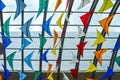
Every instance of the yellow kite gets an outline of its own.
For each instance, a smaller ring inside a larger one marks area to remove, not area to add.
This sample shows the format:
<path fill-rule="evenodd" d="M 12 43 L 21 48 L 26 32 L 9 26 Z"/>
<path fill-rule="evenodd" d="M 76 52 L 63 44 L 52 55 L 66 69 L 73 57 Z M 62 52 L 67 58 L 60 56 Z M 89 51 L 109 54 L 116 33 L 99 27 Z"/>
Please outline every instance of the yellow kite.
<path fill-rule="evenodd" d="M 64 13 L 63 11 L 62 13 L 58 19 L 56 23 L 62 30 L 62 20 Z"/>
<path fill-rule="evenodd" d="M 54 11 L 55 12 L 62 2 L 62 0 L 57 0 L 56 5 Z"/>
<path fill-rule="evenodd" d="M 100 13 L 112 7 L 113 5 L 112 1 L 110 0 L 104 0 L 104 1 L 101 7 L 98 12 L 99 13 Z"/>
<path fill-rule="evenodd" d="M 54 53 L 52 54 L 56 55 L 56 51 L 57 45 L 55 45 L 51 51 L 51 53 Z"/>
<path fill-rule="evenodd" d="M 84 71 L 87 72 L 92 72 L 97 70 L 96 66 L 90 61 L 90 64 L 88 69 Z"/>
<path fill-rule="evenodd" d="M 99 21 L 100 24 L 106 33 L 109 35 L 109 31 L 108 28 L 110 23 L 114 16 L 115 15 L 112 15 L 104 19 Z"/>
<path fill-rule="evenodd" d="M 97 32 L 97 38 L 92 45 L 93 46 L 95 46 L 102 43 L 106 41 L 106 40 L 103 36 L 102 34 L 101 36 L 101 34 L 96 28 Z"/>
<path fill-rule="evenodd" d="M 102 55 L 109 49 L 105 48 L 107 49 L 103 49 L 95 51 L 94 54 L 96 57 L 100 65 L 102 66 Z"/>
<path fill-rule="evenodd" d="M 52 71 L 49 75 L 47 79 L 50 80 L 54 80 L 53 76 L 52 76 L 54 72 Z"/>

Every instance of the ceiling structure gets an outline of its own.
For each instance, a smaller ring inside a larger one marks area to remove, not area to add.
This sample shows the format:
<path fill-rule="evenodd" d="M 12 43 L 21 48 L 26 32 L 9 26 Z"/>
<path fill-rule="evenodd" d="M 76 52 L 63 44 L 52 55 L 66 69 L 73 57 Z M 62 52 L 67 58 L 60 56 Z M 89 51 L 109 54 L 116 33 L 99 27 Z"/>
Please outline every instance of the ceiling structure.
<path fill-rule="evenodd" d="M 119 6 L 120 2 L 119 0 L 112 0 L 113 6 L 105 10 L 105 5 L 102 11 L 104 12 L 98 12 L 102 5 L 103 5 L 103 1 L 107 1 L 105 0 L 90 0 L 90 1 L 87 5 L 82 7 L 83 8 L 78 9 L 80 4 L 83 0 L 70 0 L 69 5 L 67 10 L 66 7 L 67 0 L 63 0 L 57 10 L 54 10 L 57 0 L 46 0 L 47 4 L 47 5 L 39 15 L 38 12 L 40 8 L 39 5 L 39 0 L 31 0 L 33 1 L 25 0 L 21 0 L 26 4 L 22 5 L 26 7 L 20 12 L 20 14 L 16 17 L 15 17 L 18 5 L 16 2 L 18 0 L 2 0 L 2 2 L 6 5 L 4 9 L 1 11 L 0 16 L 1 22 L 1 32 L 5 34 L 4 32 L 5 32 L 2 28 L 2 27 L 7 20 L 10 19 L 9 27 L 10 35 L 10 39 L 12 42 L 4 51 L 0 56 L 0 63 L 6 66 L 8 70 L 15 72 L 19 70 L 23 72 L 35 72 L 33 71 L 47 72 L 48 68 L 48 64 L 52 64 L 52 69 L 53 71 L 56 67 L 56 61 L 58 58 L 58 62 L 57 77 L 58 79 L 61 72 L 70 72 L 70 69 L 79 69 L 78 73 L 79 72 L 85 72 L 85 70 L 89 68 L 90 60 L 97 68 L 97 70 L 91 73 L 93 78 L 94 78 L 95 74 L 97 72 L 106 72 L 108 67 L 112 69 L 115 73 L 120 71 L 120 69 L 119 65 L 115 62 L 115 58 L 120 56 L 119 54 L 119 50 L 117 49 L 114 51 L 116 45 L 119 44 L 120 37 L 119 33 L 120 25 L 119 21 L 118 21 L 120 17 L 120 10 Z M 58 38 L 57 43 L 61 42 L 59 46 L 57 46 L 56 51 L 56 55 L 52 54 L 52 50 L 54 45 L 54 30 L 58 33 Z M 102 67 L 97 58 L 94 54 L 95 51 L 101 50 L 102 49 L 107 49 L 107 51 L 102 55 L 101 53 L 99 56 L 103 55 L 102 56 Z M 106 40 L 105 42 L 97 44 L 93 47 L 92 45 L 98 36 L 97 29 L 100 33 Z M 24 29 L 22 33 L 21 28 L 21 26 L 25 26 L 25 22 L 28 27 L 30 24 L 30 30 L 31 38 L 26 36 L 24 33 Z M 15 52 L 16 51 L 15 55 L 13 59 L 13 66 L 14 70 L 13 71 L 9 64 L 7 58 L 11 53 Z M 109 36 L 106 32 L 102 27 L 100 23 L 101 20 L 105 19 L 107 18 L 108 22 L 106 20 L 104 24 L 108 24 L 109 28 Z M 33 52 L 31 60 L 32 68 L 26 64 L 24 59 L 30 54 L 32 53 Z M 50 30 L 52 37 L 48 34 L 49 32 L 50 31 L 46 32 L 46 28 L 43 28 L 43 24 L 50 19 L 50 17 L 51 19 L 49 27 L 47 23 L 47 25 L 50 29 Z M 40 40 L 40 35 L 41 35 L 46 38 L 46 42 L 43 48 L 40 51 L 39 48 L 41 43 Z M 56 22 L 62 13 L 64 13 L 62 20 L 62 30 L 56 23 Z M 24 42 L 23 38 L 29 41 L 30 45 L 21 50 L 20 49 Z M 48 48 L 47 58 L 48 62 L 42 60 L 41 56 Z M 85 34 L 85 36 L 75 38 L 78 32 L 78 29 L 81 29 Z M 79 61 L 80 62 L 74 63 L 70 63 L 73 59 L 73 55 L 75 55 Z M 88 19 L 84 18 L 83 19 L 80 17 L 84 15 L 87 14 Z M 1 43 L 5 42 L 1 35 Z M 81 56 L 81 54 L 82 53 L 78 52 L 83 50 L 83 56 Z M 0 68 L 3 72 L 3 68 L 1 64 Z M 110 21 L 107 17 L 111 17 L 112 16 L 111 20 Z M 77 44 L 81 47 L 79 51 Z M 31 24 L 27 23 L 30 20 L 31 18 Z M 80 44 L 84 45 L 84 49 L 79 44 Z M 87 25 L 87 29 L 85 25 Z M 22 7 L 19 8 L 22 9 Z M 69 21 L 67 19 L 68 17 Z M 119 46 L 116 47 L 119 48 Z"/>

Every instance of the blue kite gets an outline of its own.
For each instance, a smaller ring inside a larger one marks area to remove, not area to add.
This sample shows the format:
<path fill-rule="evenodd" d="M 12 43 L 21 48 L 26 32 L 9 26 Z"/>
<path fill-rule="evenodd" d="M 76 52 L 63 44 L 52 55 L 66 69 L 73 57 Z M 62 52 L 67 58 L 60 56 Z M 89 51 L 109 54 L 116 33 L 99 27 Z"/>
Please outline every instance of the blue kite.
<path fill-rule="evenodd" d="M 2 36 L 4 42 L 2 47 L 2 51 L 3 51 L 10 45 L 11 41 L 10 39 L 6 37 L 3 33 L 0 32 L 0 33 Z"/>
<path fill-rule="evenodd" d="M 41 59 L 48 63 L 47 56 L 47 54 L 50 49 L 50 48 L 46 50 L 40 57 Z"/>
<path fill-rule="evenodd" d="M 29 45 L 30 45 L 31 42 L 24 38 L 22 38 L 22 45 L 20 49 L 19 48 L 19 52 L 24 49 Z"/>
<path fill-rule="evenodd" d="M 25 35 L 32 41 L 32 40 L 29 29 L 30 25 L 32 21 L 33 17 L 30 19 L 20 28 Z"/>
<path fill-rule="evenodd" d="M 24 58 L 25 63 L 32 69 L 33 69 L 31 61 L 32 56 L 34 52 L 33 50 L 29 55 Z"/>
<path fill-rule="evenodd" d="M 16 6 L 17 4 L 16 12 L 14 18 L 14 19 L 18 18 L 16 17 L 20 15 L 19 14 L 23 11 L 26 6 L 27 5 L 23 2 L 21 1 L 23 0 L 16 0 Z"/>
<path fill-rule="evenodd" d="M 50 31 L 50 27 L 49 26 L 54 14 L 42 25 L 43 30 L 45 30 L 52 38 L 52 35 Z"/>
<path fill-rule="evenodd" d="M 39 80 L 44 80 L 45 78 L 45 76 L 42 76 L 42 78 L 41 76 Z"/>
<path fill-rule="evenodd" d="M 20 77 L 19 80 L 24 80 L 27 76 L 27 75 L 20 71 L 18 71 Z"/>
<path fill-rule="evenodd" d="M 0 0 L 0 11 L 1 11 L 5 8 L 5 4 Z"/>
<path fill-rule="evenodd" d="M 112 68 L 111 70 L 109 66 L 107 71 L 101 79 L 102 80 L 103 80 L 113 75 L 114 74 L 112 70 Z"/>
<path fill-rule="evenodd" d="M 120 47 L 120 38 L 112 51 L 114 52 L 118 50 Z"/>
<path fill-rule="evenodd" d="M 3 80 L 7 80 L 7 79 L 11 74 L 7 68 L 3 65 L 2 66 L 4 69 L 4 73 Z"/>

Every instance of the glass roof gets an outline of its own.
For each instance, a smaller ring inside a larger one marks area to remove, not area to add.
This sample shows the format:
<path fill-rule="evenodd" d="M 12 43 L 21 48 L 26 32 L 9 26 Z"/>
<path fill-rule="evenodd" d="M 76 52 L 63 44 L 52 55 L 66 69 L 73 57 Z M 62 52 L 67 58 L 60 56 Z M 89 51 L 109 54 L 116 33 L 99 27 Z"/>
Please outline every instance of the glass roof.
<path fill-rule="evenodd" d="M 48 0 L 48 6 L 47 11 L 43 10 L 43 12 L 36 18 L 38 12 L 39 4 L 39 0 L 24 0 L 24 2 L 27 6 L 25 8 L 23 12 L 21 12 L 19 16 L 14 20 L 14 18 L 16 11 L 17 6 L 16 4 L 16 0 L 2 0 L 3 2 L 6 6 L 3 10 L 2 12 L 3 20 L 3 24 L 10 16 L 10 22 L 9 26 L 10 34 L 10 38 L 12 42 L 6 49 L 5 51 L 6 57 L 12 53 L 12 52 L 17 51 L 13 60 L 14 71 L 22 70 L 22 65 L 24 69 L 24 71 L 37 71 L 40 69 L 40 53 L 38 53 L 40 44 L 39 33 L 42 34 L 42 25 L 44 20 L 44 16 L 47 12 L 46 19 L 47 20 L 53 15 L 55 6 L 57 0 Z M 78 25 L 83 31 L 84 27 L 84 26 L 81 20 L 80 21 L 80 17 L 90 11 L 92 5 L 94 1 L 95 0 L 90 0 L 90 3 L 78 10 L 77 9 L 79 6 L 82 0 L 74 0 L 74 1 L 70 15 L 69 20 L 69 24 L 68 22 L 66 32 L 65 34 L 63 46 L 61 59 L 61 63 L 60 68 L 61 66 L 61 72 L 65 71 L 69 72 L 70 69 L 75 67 L 76 64 L 71 64 L 72 58 L 72 53 L 76 55 L 76 57 L 78 52 L 77 45 L 80 43 L 81 37 L 77 38 L 73 38 L 77 35 L 78 29 Z M 109 16 L 111 11 L 113 7 L 110 8 L 101 13 L 97 13 L 103 3 L 103 0 L 99 0 L 97 6 L 95 6 L 95 9 L 91 18 L 85 38 L 84 42 L 88 41 L 84 49 L 84 57 L 80 57 L 79 66 L 79 72 L 82 72 L 86 70 L 89 66 L 89 62 L 92 61 L 93 63 L 94 59 L 95 55 L 94 56 L 94 51 L 96 51 L 97 46 L 95 46 L 91 47 L 91 46 L 96 39 L 97 33 L 96 34 L 96 29 L 100 31 L 100 33 L 101 33 L 103 29 L 99 23 L 99 21 Z M 114 17 L 110 23 L 109 28 L 109 35 L 105 35 L 106 40 L 102 45 L 101 49 L 108 48 L 108 50 L 102 57 L 102 67 L 98 62 L 97 65 L 98 71 L 106 71 L 108 66 L 110 65 L 111 57 L 113 53 L 112 51 L 115 45 L 119 35 L 120 26 L 120 22 L 118 21 L 120 18 L 120 8 L 119 6 Z M 57 47 L 56 51 L 56 55 L 51 54 L 51 50 L 53 47 L 53 37 L 49 36 L 44 30 L 44 36 L 47 40 L 42 52 L 46 52 L 46 49 L 50 48 L 50 50 L 47 55 L 48 62 L 53 65 L 52 69 L 54 69 L 56 65 L 56 61 L 59 56 L 60 51 L 60 47 Z M 58 34 L 58 42 L 60 39 L 62 31 L 62 29 L 60 29 L 56 23 L 57 20 L 60 16 L 63 11 L 65 11 L 66 5 L 67 0 L 62 0 L 61 4 L 56 11 L 54 15 L 50 24 L 50 30 L 53 36 L 54 34 L 53 30 L 56 30 Z M 23 51 L 19 52 L 18 51 L 22 45 L 22 41 L 21 38 L 24 37 L 28 40 L 29 40 L 21 31 L 21 26 L 27 22 L 32 17 L 34 18 L 33 19 L 29 29 L 31 34 L 32 40 L 33 40 L 30 45 L 26 47 Z M 35 51 L 33 55 L 31 60 L 33 68 L 33 70 L 22 60 L 22 56 L 24 58 L 32 52 L 33 51 Z M 42 71 L 47 71 L 48 65 L 49 64 L 44 61 L 42 61 Z M 116 62 L 115 62 L 114 66 L 113 71 L 120 71 L 120 67 L 118 66 Z M 5 58 L 2 53 L 2 55 L 0 55 L 0 64 L 4 64 L 4 60 Z M 64 28 L 64 26 L 65 20 L 67 11 L 66 11 L 64 16 L 63 17 L 62 22 Z M 7 61 L 6 60 L 6 65 L 9 70 L 12 70 Z M 116 0 L 112 0 L 113 4 L 115 4 Z M 120 56 L 119 51 L 117 52 L 117 56 Z M 0 66 L 0 70 L 3 70 L 2 66 Z M 0 35 L 0 39 L 2 43 L 2 38 Z"/>

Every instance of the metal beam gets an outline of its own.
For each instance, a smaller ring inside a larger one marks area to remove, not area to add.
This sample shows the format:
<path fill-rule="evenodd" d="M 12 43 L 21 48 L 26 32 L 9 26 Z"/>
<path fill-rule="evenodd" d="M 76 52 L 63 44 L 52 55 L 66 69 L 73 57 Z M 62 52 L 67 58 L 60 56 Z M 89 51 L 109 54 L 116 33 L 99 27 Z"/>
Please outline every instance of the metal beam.
<path fill-rule="evenodd" d="M 63 30 L 63 35 L 61 37 L 61 41 L 62 39 L 61 43 L 61 47 L 59 48 L 59 52 L 58 59 L 59 57 L 58 64 L 58 68 L 57 79 L 55 80 L 60 80 L 60 76 L 61 62 L 62 54 L 64 42 L 66 32 L 68 23 L 68 22 L 65 18 Z M 74 1 L 75 0 L 70 0 L 69 6 L 68 9 L 68 15 L 67 15 L 69 19 L 71 11 Z"/>
<path fill-rule="evenodd" d="M 109 15 L 110 16 L 116 13 L 117 9 L 118 9 L 120 2 L 119 0 L 117 0 L 114 5 Z M 98 45 L 97 46 L 96 51 L 101 49 L 102 45 L 102 43 Z M 96 67 L 97 65 L 97 60 L 95 56 L 94 59 L 93 63 Z M 103 29 L 101 34 L 104 36 L 102 37 L 105 37 L 106 33 Z M 95 74 L 96 72 L 95 70 L 92 74 L 92 78 L 95 78 Z M 110 26 L 111 21 L 109 24 Z"/>
<path fill-rule="evenodd" d="M 94 12 L 95 9 L 99 0 L 94 0 L 91 7 L 90 11 Z M 79 70 L 80 58 L 81 58 L 80 55 L 79 50 L 77 53 L 77 58 L 79 61 L 77 64 L 76 62 L 75 68 L 77 68 Z M 82 36 L 84 37 L 81 37 L 80 42 L 81 43 L 83 43 L 85 39 L 86 36 Z M 89 18 L 88 23 L 88 27 L 91 20 L 93 13 Z M 86 34 L 87 32 L 87 30 L 84 26 L 83 32 Z M 75 75 L 78 77 L 78 74 Z"/>

